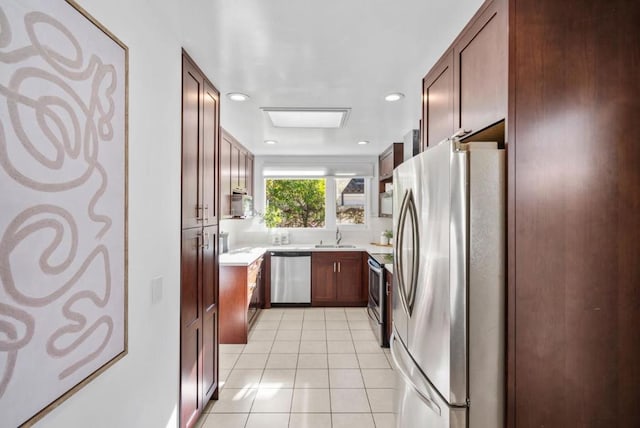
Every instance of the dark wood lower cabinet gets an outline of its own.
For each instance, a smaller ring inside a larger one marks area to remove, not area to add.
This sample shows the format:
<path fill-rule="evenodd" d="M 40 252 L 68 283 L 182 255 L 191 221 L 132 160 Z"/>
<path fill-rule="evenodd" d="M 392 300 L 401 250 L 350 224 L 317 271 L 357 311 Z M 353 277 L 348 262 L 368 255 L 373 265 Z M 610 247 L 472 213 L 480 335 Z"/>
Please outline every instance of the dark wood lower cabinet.
<path fill-rule="evenodd" d="M 312 257 L 312 278 L 311 282 L 312 292 L 312 306 L 365 306 L 367 301 L 367 285 L 363 283 L 362 252 L 313 252 Z"/>
<path fill-rule="evenodd" d="M 265 264 L 263 260 L 260 267 L 257 270 L 257 277 L 255 281 L 256 285 L 249 300 L 248 316 L 247 317 L 249 329 L 250 329 L 257 319 L 260 312 L 264 307 L 264 276 Z"/>
<path fill-rule="evenodd" d="M 203 406 L 213 396 L 217 397 L 218 363 L 218 267 L 217 259 L 218 249 L 218 241 L 217 225 L 203 228 L 202 266 L 203 283 L 202 288 L 202 313 L 203 321 L 202 360 L 202 378 Z"/>
<path fill-rule="evenodd" d="M 182 230 L 181 267 L 181 427 L 192 427 L 206 404 L 217 392 L 218 349 L 217 345 L 218 325 L 217 282 L 217 225 L 204 228 Z"/>
<path fill-rule="evenodd" d="M 198 381 L 201 367 L 200 356 L 202 337 L 202 323 L 199 317 L 199 297 L 201 289 L 201 277 L 199 273 L 200 261 L 200 230 L 195 228 L 182 231 L 181 266 L 181 317 L 180 346 L 181 380 L 180 385 L 181 427 L 188 427 L 194 424 L 199 415 L 202 398 L 202 392 Z"/>
<path fill-rule="evenodd" d="M 637 134 L 640 111 L 640 2 L 636 0 L 586 1 L 510 0 L 510 74 L 508 131 L 509 178 L 508 397 L 508 428 L 557 427 L 640 427 L 640 192 L 640 145 Z"/>
<path fill-rule="evenodd" d="M 248 266 L 220 266 L 220 343 L 229 344 L 243 344 L 247 343 L 250 324 L 254 321 L 258 311 L 263 306 L 264 298 L 264 288 L 262 278 L 263 258 L 261 257 Z"/>

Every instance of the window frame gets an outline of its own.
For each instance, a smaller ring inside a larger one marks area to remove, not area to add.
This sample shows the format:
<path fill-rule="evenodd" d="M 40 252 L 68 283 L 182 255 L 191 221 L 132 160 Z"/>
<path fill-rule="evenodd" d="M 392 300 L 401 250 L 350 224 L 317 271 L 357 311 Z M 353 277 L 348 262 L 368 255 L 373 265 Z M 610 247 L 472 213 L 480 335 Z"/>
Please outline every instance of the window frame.
<path fill-rule="evenodd" d="M 289 176 L 263 176 L 263 189 L 264 189 L 262 201 L 265 211 L 267 206 L 267 180 L 292 180 L 321 179 L 325 179 L 325 216 L 324 227 L 278 227 L 270 228 L 264 224 L 267 230 L 334 230 L 337 228 L 344 230 L 365 230 L 369 228 L 370 224 L 372 198 L 371 193 L 371 177 L 363 176 L 344 177 L 340 176 L 304 176 L 293 175 Z M 364 208 L 364 224 L 338 224 L 337 221 L 336 209 L 337 187 L 336 179 L 342 179 L 345 178 L 364 178 L 364 184 L 365 201 Z"/>

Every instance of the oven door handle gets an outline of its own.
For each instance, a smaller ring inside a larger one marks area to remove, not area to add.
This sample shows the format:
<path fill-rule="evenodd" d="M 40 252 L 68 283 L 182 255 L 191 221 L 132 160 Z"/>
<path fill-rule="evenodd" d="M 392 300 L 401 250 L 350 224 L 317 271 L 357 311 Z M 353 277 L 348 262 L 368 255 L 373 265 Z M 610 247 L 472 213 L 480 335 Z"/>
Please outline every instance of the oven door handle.
<path fill-rule="evenodd" d="M 371 270 L 380 275 L 382 274 L 382 268 L 377 265 L 370 260 L 369 258 L 368 263 L 370 270 Z"/>

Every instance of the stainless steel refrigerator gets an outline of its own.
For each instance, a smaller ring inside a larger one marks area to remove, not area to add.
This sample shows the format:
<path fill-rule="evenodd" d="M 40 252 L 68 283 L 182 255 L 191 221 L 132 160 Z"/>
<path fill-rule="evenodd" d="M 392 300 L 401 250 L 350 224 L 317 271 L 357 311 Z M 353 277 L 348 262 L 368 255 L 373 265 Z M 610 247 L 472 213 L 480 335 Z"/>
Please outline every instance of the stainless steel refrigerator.
<path fill-rule="evenodd" d="M 505 167 L 504 150 L 498 150 L 496 143 L 477 143 L 463 144 L 453 140 L 446 140 L 403 163 L 394 170 L 393 219 L 395 235 L 393 290 L 393 332 L 390 346 L 398 377 L 395 407 L 397 426 L 403 428 L 497 428 L 503 426 L 504 400 L 505 272 Z"/>

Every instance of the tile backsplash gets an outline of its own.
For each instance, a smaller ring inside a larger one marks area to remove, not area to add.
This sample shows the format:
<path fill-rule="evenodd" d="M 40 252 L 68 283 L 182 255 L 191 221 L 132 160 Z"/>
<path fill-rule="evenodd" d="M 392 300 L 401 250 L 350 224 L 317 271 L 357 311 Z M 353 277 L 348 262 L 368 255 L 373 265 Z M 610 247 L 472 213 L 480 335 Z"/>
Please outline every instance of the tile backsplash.
<path fill-rule="evenodd" d="M 219 231 L 229 232 L 229 249 L 231 250 L 247 246 L 271 246 L 272 236 L 276 229 L 267 229 L 259 216 L 251 219 L 232 219 L 220 220 Z M 342 244 L 366 244 L 372 242 L 378 242 L 383 231 L 392 229 L 392 220 L 388 218 L 371 217 L 366 228 L 360 229 L 351 229 L 345 226 L 340 229 L 342 236 Z M 335 243 L 335 228 L 321 229 L 305 229 L 289 228 L 288 232 L 290 244 L 318 244 L 321 240 L 325 243 Z"/>

